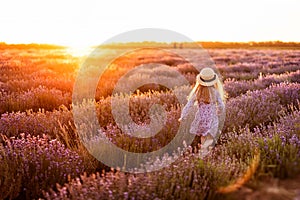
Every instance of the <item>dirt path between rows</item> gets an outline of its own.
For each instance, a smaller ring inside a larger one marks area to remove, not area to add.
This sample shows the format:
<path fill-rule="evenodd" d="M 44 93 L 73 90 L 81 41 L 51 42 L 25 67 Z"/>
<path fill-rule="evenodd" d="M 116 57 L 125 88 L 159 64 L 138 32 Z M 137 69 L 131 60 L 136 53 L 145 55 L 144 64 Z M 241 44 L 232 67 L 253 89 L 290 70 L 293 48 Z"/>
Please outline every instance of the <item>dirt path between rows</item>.
<path fill-rule="evenodd" d="M 269 181 L 259 183 L 260 187 L 257 188 L 259 189 L 252 189 L 248 187 L 243 187 L 238 191 L 232 194 L 231 194 L 229 199 L 240 200 L 300 200 L 300 175 L 298 175 L 298 176 L 292 179 L 278 180 L 280 179 L 273 179 Z"/>

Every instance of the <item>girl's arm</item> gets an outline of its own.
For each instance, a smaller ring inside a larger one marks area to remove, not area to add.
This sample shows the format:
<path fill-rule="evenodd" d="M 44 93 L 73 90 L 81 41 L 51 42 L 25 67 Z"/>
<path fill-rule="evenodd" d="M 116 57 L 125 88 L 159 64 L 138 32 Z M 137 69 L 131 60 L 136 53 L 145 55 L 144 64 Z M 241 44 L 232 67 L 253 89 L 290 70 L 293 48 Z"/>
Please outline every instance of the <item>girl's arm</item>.
<path fill-rule="evenodd" d="M 181 116 L 179 120 L 185 119 L 189 113 L 195 102 L 196 97 L 195 93 L 188 101 L 186 105 L 184 107 L 182 111 Z"/>
<path fill-rule="evenodd" d="M 220 93 L 216 91 L 216 95 L 217 105 L 217 112 L 220 113 L 224 112 L 225 106 L 225 105 L 222 99 L 221 98 L 220 94 L 218 94 Z"/>

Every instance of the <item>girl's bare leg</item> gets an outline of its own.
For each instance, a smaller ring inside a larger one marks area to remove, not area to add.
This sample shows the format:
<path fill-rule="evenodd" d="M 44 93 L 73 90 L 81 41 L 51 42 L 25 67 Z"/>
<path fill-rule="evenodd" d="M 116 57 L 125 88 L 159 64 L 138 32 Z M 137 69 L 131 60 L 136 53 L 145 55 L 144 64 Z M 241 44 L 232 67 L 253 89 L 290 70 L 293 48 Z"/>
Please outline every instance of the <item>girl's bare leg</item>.
<path fill-rule="evenodd" d="M 205 142 L 206 138 L 206 136 L 201 136 L 201 144 L 203 144 Z"/>
<path fill-rule="evenodd" d="M 207 136 L 202 136 L 201 139 L 201 146 L 205 148 L 209 148 L 208 147 L 213 145 L 214 141 L 214 138 L 209 134 L 205 135 Z"/>

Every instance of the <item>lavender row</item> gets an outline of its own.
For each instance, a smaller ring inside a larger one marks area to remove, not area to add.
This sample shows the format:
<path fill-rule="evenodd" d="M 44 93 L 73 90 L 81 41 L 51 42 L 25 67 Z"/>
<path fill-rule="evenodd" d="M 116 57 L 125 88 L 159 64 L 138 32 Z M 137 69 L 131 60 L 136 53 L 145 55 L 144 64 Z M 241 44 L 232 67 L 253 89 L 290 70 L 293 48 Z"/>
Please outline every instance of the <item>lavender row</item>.
<path fill-rule="evenodd" d="M 300 69 L 295 72 L 280 74 L 281 75 L 273 74 L 262 76 L 262 74 L 259 78 L 252 81 L 248 81 L 242 80 L 238 81 L 234 79 L 229 79 L 225 80 L 224 84 L 224 88 L 227 93 L 229 98 L 235 97 L 245 93 L 248 91 L 253 90 L 258 90 L 266 88 L 271 85 L 274 84 L 278 84 L 283 82 L 298 83 L 299 83 L 300 79 Z"/>
<path fill-rule="evenodd" d="M 235 98 L 229 99 L 226 105 L 227 110 L 226 113 L 225 130 L 231 130 L 235 127 L 243 127 L 248 124 L 252 128 L 262 123 L 267 123 L 272 121 L 276 119 L 280 114 L 286 110 L 289 104 L 297 105 L 300 99 L 300 83 L 279 83 L 281 84 L 271 86 L 263 90 L 250 91 L 243 95 L 239 96 Z"/>
<path fill-rule="evenodd" d="M 62 105 L 69 106 L 71 103 L 71 93 L 64 93 L 61 91 L 53 88 L 49 89 L 43 86 L 38 87 L 21 93 L 13 93 L 9 94 L 3 91 L 0 91 L 0 113 L 10 112 L 17 111 L 25 111 L 31 109 L 38 112 L 39 109 L 43 109 L 51 111 L 57 108 Z"/>

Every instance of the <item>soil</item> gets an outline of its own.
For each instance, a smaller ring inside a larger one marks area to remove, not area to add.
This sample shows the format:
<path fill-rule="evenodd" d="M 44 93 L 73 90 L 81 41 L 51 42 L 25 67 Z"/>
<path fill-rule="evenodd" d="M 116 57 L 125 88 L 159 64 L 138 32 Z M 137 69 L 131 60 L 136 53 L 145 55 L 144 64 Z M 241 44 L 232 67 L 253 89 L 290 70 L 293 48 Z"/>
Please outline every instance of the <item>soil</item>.
<path fill-rule="evenodd" d="M 267 180 L 259 183 L 256 187 L 249 187 L 245 186 L 241 188 L 237 191 L 229 195 L 228 194 L 229 199 L 238 200 L 261 200 L 259 199 L 266 200 L 300 200 L 300 175 L 298 175 L 298 176 L 292 179 L 283 179 L 285 180 L 275 179 Z"/>

